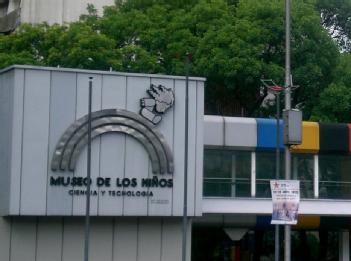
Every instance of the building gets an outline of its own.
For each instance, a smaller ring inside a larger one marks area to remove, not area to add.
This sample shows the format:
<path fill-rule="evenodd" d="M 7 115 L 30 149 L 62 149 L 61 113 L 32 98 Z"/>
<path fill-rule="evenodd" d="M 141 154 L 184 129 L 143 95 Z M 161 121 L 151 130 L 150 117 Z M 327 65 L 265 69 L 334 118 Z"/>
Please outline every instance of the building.
<path fill-rule="evenodd" d="M 96 0 L 92 1 L 88 0 L 78 0 L 74 1 L 60 0 L 0 0 L 0 32 L 8 32 L 12 31 L 21 23 L 39 23 L 46 22 L 49 24 L 70 22 L 78 20 L 79 16 L 87 11 L 87 5 L 91 3 L 95 6 L 100 14 L 102 14 L 103 6 L 114 5 L 114 0 Z"/>
<path fill-rule="evenodd" d="M 93 77 L 93 119 L 91 211 L 92 218 L 90 260 L 139 261 L 180 261 L 182 240 L 182 220 L 184 192 L 185 112 L 186 77 L 150 75 L 27 66 L 13 66 L 0 71 L 0 117 L 2 124 L 0 139 L 1 166 L 0 187 L 0 260 L 53 261 L 83 260 L 85 199 L 86 179 L 86 158 L 88 95 L 89 77 Z M 262 119 L 204 116 L 204 79 L 191 77 L 189 81 L 188 176 L 188 211 L 189 221 L 187 246 L 188 261 L 211 260 L 272 260 L 273 253 L 272 242 L 273 228 L 270 224 L 272 205 L 268 183 L 274 176 L 274 151 L 276 147 L 276 122 L 272 119 Z M 351 208 L 351 189 L 350 124 L 323 124 L 303 122 L 303 143 L 292 148 L 292 177 L 301 181 L 301 199 L 298 225 L 293 227 L 293 260 L 350 260 L 350 244 L 349 235 Z"/>

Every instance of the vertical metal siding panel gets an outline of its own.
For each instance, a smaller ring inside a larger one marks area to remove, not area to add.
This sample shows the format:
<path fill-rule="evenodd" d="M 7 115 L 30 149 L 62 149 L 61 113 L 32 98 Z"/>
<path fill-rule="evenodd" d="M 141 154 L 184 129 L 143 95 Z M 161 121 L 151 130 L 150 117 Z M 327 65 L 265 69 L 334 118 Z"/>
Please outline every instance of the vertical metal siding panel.
<path fill-rule="evenodd" d="M 141 143 L 128 135 L 126 138 L 125 167 L 125 178 L 138 178 L 139 183 L 141 178 L 148 178 L 149 161 L 149 157 L 147 152 Z M 140 98 L 146 97 L 146 91 L 150 86 L 150 78 L 144 77 L 128 77 L 127 82 L 127 110 L 138 113 L 140 109 Z M 124 215 L 147 215 L 147 197 L 130 197 L 124 197 Z M 130 191 L 136 191 L 140 188 L 134 188 L 128 187 L 123 190 Z"/>
<path fill-rule="evenodd" d="M 11 261 L 36 261 L 36 251 L 37 225 L 36 218 L 14 218 L 13 220 L 11 238 Z"/>
<path fill-rule="evenodd" d="M 102 84 L 101 86 L 102 79 L 102 75 L 84 74 L 77 74 L 77 97 L 76 120 L 88 114 L 88 108 L 89 78 L 90 76 L 94 77 L 93 81 L 92 106 L 92 112 L 96 111 L 101 110 L 101 94 Z M 100 143 L 101 137 L 98 137 L 92 140 L 91 153 L 91 175 L 92 183 L 91 190 L 97 190 L 96 183 L 96 179 L 99 175 L 100 163 Z M 82 150 L 78 159 L 74 176 L 86 177 L 87 173 L 87 145 Z M 77 196 L 73 196 L 73 215 L 85 215 L 86 201 L 86 197 L 82 195 Z M 91 215 L 97 215 L 98 196 L 91 196 L 90 207 L 90 211 Z M 81 188 L 85 190 L 86 186 Z"/>
<path fill-rule="evenodd" d="M 196 95 L 196 81 L 189 81 L 189 101 L 194 101 L 193 103 L 189 102 L 189 109 L 188 116 L 189 114 L 188 137 L 188 200 L 187 198 L 188 215 L 191 216 L 195 215 L 195 196 L 194 191 L 196 179 L 196 134 L 197 136 L 196 129 L 196 108 L 197 104 Z"/>
<path fill-rule="evenodd" d="M 55 177 L 61 176 L 68 177 L 73 177 L 73 172 L 68 171 L 60 171 L 60 170 L 53 172 L 51 169 L 51 161 L 57 144 L 59 140 L 68 127 L 75 121 L 76 101 L 76 73 L 52 72 L 52 81 L 50 107 L 50 127 L 48 165 L 47 215 L 71 215 L 72 211 L 72 197 L 67 193 L 72 187 L 56 186 L 50 186 L 50 176 Z"/>
<path fill-rule="evenodd" d="M 114 235 L 113 256 L 114 256 L 113 261 L 137 261 L 137 251 L 138 229 L 138 222 L 137 218 L 127 218 L 129 219 L 121 218 L 116 218 L 115 221 L 114 232 L 113 230 Z"/>
<path fill-rule="evenodd" d="M 4 74 L 0 75 L 0 120 L 1 124 L 0 133 L 0 167 L 1 171 L 0 180 L 0 215 L 7 215 L 9 212 L 9 200 L 11 199 L 10 194 L 10 188 L 11 170 L 10 172 L 11 139 L 12 125 L 11 127 L 12 117 L 12 94 L 14 82 L 14 71 L 11 71 Z"/>
<path fill-rule="evenodd" d="M 145 219 L 140 219 L 139 224 L 138 248 L 138 261 L 160 261 L 161 255 L 161 219 L 147 219 L 143 218 Z"/>
<path fill-rule="evenodd" d="M 37 248 L 36 261 L 61 261 L 62 247 L 62 218 L 41 218 L 38 220 L 37 243 Z"/>
<path fill-rule="evenodd" d="M 49 124 L 50 92 L 50 72 L 46 71 L 32 70 L 26 70 L 25 74 L 25 88 L 24 113 L 23 136 L 22 173 L 21 184 L 21 208 L 20 213 L 23 215 L 41 215 L 46 213 L 46 202 L 47 168 Z"/>
<path fill-rule="evenodd" d="M 184 161 L 185 123 L 184 119 L 185 113 L 185 80 L 175 80 L 175 98 L 176 104 L 174 107 L 174 146 L 173 150 L 175 171 L 173 177 L 173 203 L 172 216 L 182 216 L 183 212 L 184 190 Z"/>
<path fill-rule="evenodd" d="M 182 251 L 182 224 L 181 219 L 169 219 L 165 218 L 163 222 L 162 231 L 162 252 L 161 261 L 179 261 Z"/>
<path fill-rule="evenodd" d="M 152 188 L 153 196 L 148 199 L 148 215 L 155 216 L 167 216 L 172 214 L 172 188 Z M 174 106 L 166 111 L 162 117 L 162 121 L 156 127 L 161 133 L 164 137 L 172 152 L 173 152 L 173 147 L 174 125 L 173 127 L 174 119 Z M 162 85 L 173 90 L 174 90 L 174 83 L 173 79 L 162 79 L 152 78 L 151 83 L 157 86 Z M 167 173 L 163 175 L 158 175 L 158 178 L 172 179 L 173 175 Z M 153 201 L 153 199 L 167 200 L 169 202 L 166 204 L 159 204 Z M 150 170 L 150 178 L 154 175 Z M 175 100 L 175 107 L 177 103 L 177 100 Z"/>
<path fill-rule="evenodd" d="M 196 181 L 195 194 L 195 215 L 198 216 L 202 215 L 202 207 L 203 185 L 203 161 L 204 141 L 204 137 L 203 133 L 204 131 L 203 127 L 204 123 L 204 82 L 197 81 L 197 117 L 196 127 L 197 131 L 196 136 L 196 176 L 195 183 Z"/>
<path fill-rule="evenodd" d="M 83 260 L 84 242 L 84 222 L 83 218 L 71 219 L 73 218 L 64 218 L 63 227 L 64 225 L 63 232 L 63 241 L 62 261 L 72 261 Z"/>
<path fill-rule="evenodd" d="M 11 144 L 12 142 L 11 157 L 11 180 L 10 189 L 11 193 L 10 210 L 10 214 L 14 215 L 18 215 L 20 210 L 20 188 L 21 180 L 22 158 L 22 135 L 24 103 L 24 69 L 15 69 L 15 82 L 13 92 L 13 97 L 12 130 L 12 137 Z"/>
<path fill-rule="evenodd" d="M 94 218 L 96 219 L 92 219 L 91 226 L 90 237 L 89 260 L 95 261 L 112 261 L 112 238 L 113 234 L 112 223 L 112 219 L 110 218 L 98 219 Z"/>
<path fill-rule="evenodd" d="M 10 259 L 10 252 L 11 244 L 10 246 L 11 232 L 11 220 L 8 218 L 6 218 L 0 217 L 0 243 L 1 241 L 0 248 L 0 261 L 9 261 Z"/>
<path fill-rule="evenodd" d="M 111 177 L 111 188 L 102 188 L 105 190 L 112 190 L 116 188 L 115 182 L 117 178 L 124 178 L 124 167 L 125 141 L 126 139 L 125 134 L 119 133 L 113 133 L 109 134 L 105 134 L 101 139 L 100 166 L 100 177 Z M 117 108 L 124 109 L 126 105 L 126 77 L 111 76 L 103 75 L 102 100 L 102 109 L 106 109 Z M 114 197 L 106 195 L 99 198 L 99 206 L 98 215 L 122 215 L 123 205 L 123 197 Z"/>

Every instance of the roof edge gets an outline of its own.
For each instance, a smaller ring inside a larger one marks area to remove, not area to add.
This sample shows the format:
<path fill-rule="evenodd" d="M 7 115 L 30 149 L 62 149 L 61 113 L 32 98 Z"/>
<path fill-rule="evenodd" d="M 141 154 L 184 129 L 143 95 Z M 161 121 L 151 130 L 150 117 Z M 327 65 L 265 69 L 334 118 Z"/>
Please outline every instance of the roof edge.
<path fill-rule="evenodd" d="M 35 65 L 17 65 L 15 64 L 0 70 L 0 74 L 16 69 L 23 69 L 40 70 L 49 71 L 70 72 L 92 74 L 97 74 L 114 75 L 118 76 L 141 77 L 146 77 L 159 78 L 174 79 L 185 80 L 187 76 L 178 76 L 158 74 L 133 73 L 120 72 L 112 71 L 94 70 L 82 69 L 71 68 L 57 67 L 33 66 Z M 205 82 L 207 78 L 203 77 L 189 77 L 189 80 L 201 81 Z"/>

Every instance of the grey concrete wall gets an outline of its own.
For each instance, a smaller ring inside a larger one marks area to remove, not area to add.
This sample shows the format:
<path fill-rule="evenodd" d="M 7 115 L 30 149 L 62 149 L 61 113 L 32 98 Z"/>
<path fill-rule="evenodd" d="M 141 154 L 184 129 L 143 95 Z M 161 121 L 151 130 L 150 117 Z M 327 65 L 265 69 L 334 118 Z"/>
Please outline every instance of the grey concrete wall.
<path fill-rule="evenodd" d="M 0 185 L 9 190 L 10 197 L 8 206 L 3 205 L 2 215 L 17 215 L 80 216 L 85 214 L 85 196 L 71 196 L 67 193 L 72 187 L 54 186 L 50 185 L 50 177 L 86 177 L 86 147 L 81 151 L 75 171 L 52 171 L 50 166 L 53 153 L 60 138 L 68 127 L 76 120 L 87 114 L 88 108 L 88 81 L 90 76 L 94 77 L 93 88 L 93 111 L 117 108 L 139 113 L 140 109 L 140 99 L 149 96 L 146 92 L 150 84 L 163 85 L 173 90 L 175 95 L 175 106 L 166 112 L 160 124 L 155 127 L 163 135 L 173 154 L 175 169 L 173 174 L 155 175 L 160 178 L 173 179 L 173 188 L 152 188 L 154 197 L 118 197 L 96 196 L 91 198 L 91 214 L 101 216 L 181 216 L 183 211 L 185 125 L 185 78 L 159 75 L 126 74 L 120 73 L 23 66 L 19 66 L 0 72 L 0 87 L 2 99 L 10 101 L 1 105 L 6 107 L 2 112 L 6 128 L 2 128 L 3 138 L 0 142 L 0 147 L 7 158 L 0 161 L 0 166 L 3 174 L 2 179 L 11 180 Z M 92 177 L 110 177 L 113 181 L 117 178 L 152 178 L 151 163 L 147 152 L 140 142 L 129 136 L 119 133 L 112 133 L 96 137 L 92 143 Z M 189 84 L 189 95 L 188 196 L 188 212 L 190 216 L 201 215 L 202 185 L 204 88 L 204 78 L 191 78 Z M 140 190 L 140 188 L 128 188 L 128 190 Z M 101 190 L 93 184 L 92 189 Z M 7 92 L 12 91 L 11 98 Z"/>
<path fill-rule="evenodd" d="M 84 13 L 87 13 L 86 8 L 89 3 L 93 4 L 97 8 L 100 15 L 101 15 L 103 10 L 103 6 L 111 5 L 115 4 L 113 0 L 77 0 L 73 1 L 67 0 L 21 0 L 21 21 L 25 23 L 37 23 L 46 22 L 50 24 L 59 23 L 69 22 L 78 20 L 79 16 Z"/>
<path fill-rule="evenodd" d="M 182 223 L 180 218 L 102 218 L 97 217 L 92 219 L 91 226 L 89 260 L 94 261 L 179 261 L 181 258 Z M 0 218 L 0 261 L 72 261 L 83 260 L 84 238 L 84 219 L 71 217 L 62 218 L 48 217 L 35 218 L 33 217 L 14 217 L 10 218 Z M 188 260 L 190 260 L 191 236 L 191 226 L 189 226 L 188 233 L 189 238 L 188 243 Z"/>

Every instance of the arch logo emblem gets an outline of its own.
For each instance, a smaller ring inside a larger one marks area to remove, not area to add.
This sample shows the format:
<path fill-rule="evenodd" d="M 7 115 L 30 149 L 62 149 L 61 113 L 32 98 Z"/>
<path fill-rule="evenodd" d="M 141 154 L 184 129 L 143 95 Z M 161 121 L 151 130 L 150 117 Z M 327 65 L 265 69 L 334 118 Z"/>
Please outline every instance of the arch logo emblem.
<path fill-rule="evenodd" d="M 148 91 L 152 98 L 145 98 L 141 99 L 141 107 L 140 115 L 123 109 L 107 109 L 91 113 L 92 121 L 92 139 L 97 137 L 106 133 L 123 133 L 134 138 L 142 144 L 146 150 L 151 160 L 152 172 L 155 174 L 164 174 L 166 173 L 173 174 L 174 170 L 174 166 L 173 155 L 164 137 L 159 131 L 155 129 L 155 125 L 161 121 L 161 114 L 173 106 L 174 100 L 174 94 L 172 90 L 160 85 L 158 86 L 152 85 Z M 62 170 L 74 171 L 81 151 L 88 142 L 88 115 L 86 115 L 77 120 L 64 132 L 56 146 L 51 163 L 51 169 L 54 171 Z"/>

